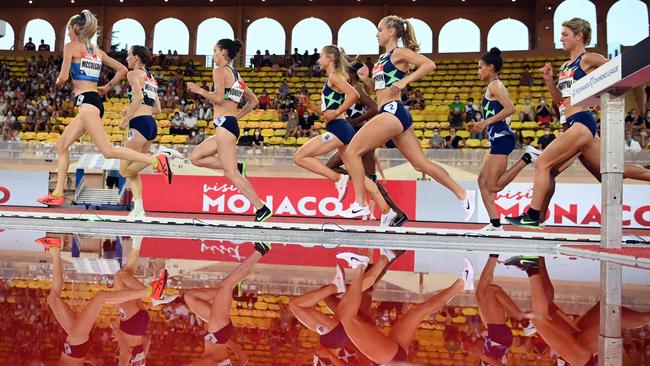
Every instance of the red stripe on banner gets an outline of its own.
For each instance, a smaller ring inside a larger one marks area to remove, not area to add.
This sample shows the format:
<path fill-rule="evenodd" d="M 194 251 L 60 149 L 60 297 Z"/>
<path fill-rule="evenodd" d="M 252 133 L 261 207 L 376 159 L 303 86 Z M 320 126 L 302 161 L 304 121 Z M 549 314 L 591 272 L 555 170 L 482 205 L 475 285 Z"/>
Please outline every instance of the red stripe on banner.
<path fill-rule="evenodd" d="M 224 176 L 175 176 L 172 185 L 168 185 L 159 175 L 142 175 L 144 208 L 148 211 L 228 214 L 254 214 L 254 207 Z M 348 186 L 348 194 L 341 204 L 337 199 L 337 192 L 333 183 L 324 179 L 296 178 L 259 178 L 249 178 L 261 199 L 272 207 L 275 216 L 312 217 L 338 217 L 338 210 L 347 208 L 353 202 L 354 194 L 352 183 Z M 415 181 L 387 181 L 385 186 L 398 206 L 410 217 L 415 217 L 416 185 Z M 375 215 L 380 215 L 377 207 Z"/>
<path fill-rule="evenodd" d="M 239 242 L 212 240 L 166 238 L 144 238 L 140 250 L 140 255 L 144 257 L 214 261 L 231 262 L 241 262 L 253 253 L 254 247 L 252 242 Z M 307 247 L 295 244 L 287 244 L 273 243 L 271 251 L 264 256 L 260 263 L 283 265 L 328 267 L 334 267 L 340 261 L 336 258 L 336 254 L 346 252 L 365 253 L 357 248 L 343 247 L 338 247 L 330 249 L 318 245 L 311 247 Z M 409 251 L 396 261 L 390 270 L 408 271 L 412 272 L 414 268 L 414 252 Z"/>

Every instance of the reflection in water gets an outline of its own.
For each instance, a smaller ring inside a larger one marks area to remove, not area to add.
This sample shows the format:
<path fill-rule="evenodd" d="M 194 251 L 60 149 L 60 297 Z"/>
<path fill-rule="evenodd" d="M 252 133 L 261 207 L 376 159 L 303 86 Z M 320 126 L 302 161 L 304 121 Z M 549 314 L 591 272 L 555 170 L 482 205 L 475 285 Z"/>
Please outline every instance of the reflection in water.
<path fill-rule="evenodd" d="M 84 359 L 94 365 L 367 365 L 408 363 L 426 365 L 548 365 L 591 365 L 598 350 L 599 306 L 596 287 L 589 280 L 573 278 L 565 273 L 553 273 L 553 263 L 562 261 L 581 268 L 588 268 L 596 278 L 598 265 L 582 260 L 568 262 L 567 258 L 515 257 L 500 262 L 499 255 L 428 252 L 412 254 L 401 251 L 311 247 L 279 244 L 193 241 L 133 238 L 105 239 L 51 234 L 37 241 L 40 252 L 24 252 L 33 242 L 3 250 L 0 304 L 0 365 L 84 365 Z M 637 294 L 631 308 L 622 308 L 622 321 L 625 338 L 625 365 L 650 365 L 650 318 L 647 282 L 634 280 L 648 275 L 633 273 L 627 292 Z M 441 268 L 441 272 L 419 275 L 412 273 L 426 259 L 424 267 Z M 525 270 L 528 280 L 523 275 L 513 267 Z M 557 277 L 554 286 L 548 272 Z M 474 270 L 479 277 L 474 285 Z"/>

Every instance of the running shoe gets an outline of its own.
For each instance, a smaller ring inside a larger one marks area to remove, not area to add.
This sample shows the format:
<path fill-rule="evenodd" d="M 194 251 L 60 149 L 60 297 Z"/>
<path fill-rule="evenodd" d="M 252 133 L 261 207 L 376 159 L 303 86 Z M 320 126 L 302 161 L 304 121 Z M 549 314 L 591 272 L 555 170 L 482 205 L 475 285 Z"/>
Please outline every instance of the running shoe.
<path fill-rule="evenodd" d="M 256 222 L 263 222 L 267 220 L 273 216 L 272 212 L 265 204 L 263 207 L 256 211 L 255 223 Z"/>
<path fill-rule="evenodd" d="M 126 216 L 130 219 L 141 219 L 146 217 L 146 214 L 144 210 L 140 209 L 135 209 L 131 211 L 130 211 L 128 216 Z"/>
<path fill-rule="evenodd" d="M 525 336 L 530 337 L 537 333 L 537 329 L 529 319 L 525 319 L 521 321 L 523 328 L 523 332 Z"/>
<path fill-rule="evenodd" d="M 531 158 L 531 162 L 534 164 L 541 154 L 542 152 L 531 145 L 527 145 L 524 150 L 524 152 L 529 154 Z"/>
<path fill-rule="evenodd" d="M 396 217 L 394 219 L 390 224 L 389 226 L 394 227 L 399 227 L 403 226 L 407 221 L 408 223 L 408 216 L 404 213 L 398 213 Z"/>
<path fill-rule="evenodd" d="M 504 230 L 505 229 L 501 226 L 499 226 L 497 227 L 490 223 L 481 229 L 479 230 L 482 231 L 486 231 L 491 232 L 489 231 L 499 232 L 503 232 Z"/>
<path fill-rule="evenodd" d="M 345 253 L 340 253 L 336 255 L 336 258 L 341 259 L 346 261 L 350 267 L 354 269 L 355 268 L 361 265 L 366 266 L 367 266 L 370 261 L 368 257 L 349 252 L 343 252 Z"/>
<path fill-rule="evenodd" d="M 532 269 L 539 268 L 539 256 L 513 256 L 505 261 L 504 264 L 507 266 L 513 266 L 525 271 L 532 268 Z"/>
<path fill-rule="evenodd" d="M 465 221 L 469 221 L 474 213 L 476 209 L 476 191 L 474 190 L 466 190 L 466 196 L 464 200 L 462 202 L 463 207 L 465 211 Z"/>
<path fill-rule="evenodd" d="M 237 163 L 237 167 L 240 174 L 245 178 L 247 178 L 247 163 L 244 161 L 245 162 Z"/>
<path fill-rule="evenodd" d="M 347 193 L 348 184 L 350 179 L 349 175 L 341 174 L 339 179 L 335 184 L 338 194 L 338 201 L 341 202 L 345 197 Z"/>
<path fill-rule="evenodd" d="M 170 184 L 172 183 L 172 178 L 173 174 L 171 168 L 169 164 L 169 159 L 167 155 L 165 154 L 160 154 L 156 156 L 156 157 L 158 164 L 156 168 L 157 171 L 165 177 L 169 185 Z"/>
<path fill-rule="evenodd" d="M 381 216 L 380 223 L 380 227 L 388 227 L 393 221 L 397 216 L 397 213 L 391 208 L 386 214 L 382 214 Z"/>
<path fill-rule="evenodd" d="M 540 225 L 539 220 L 534 220 L 529 217 L 528 213 L 524 213 L 523 215 L 515 217 L 506 217 L 505 219 L 512 225 L 517 227 L 533 229 L 540 229 Z"/>
<path fill-rule="evenodd" d="M 163 298 L 163 293 L 166 286 L 167 281 L 168 277 L 168 273 L 165 268 L 161 273 L 160 277 L 151 283 L 152 292 L 150 296 L 152 300 L 159 300 Z"/>
<path fill-rule="evenodd" d="M 256 242 L 254 243 L 255 247 L 255 250 L 259 252 L 262 255 L 264 255 L 270 251 L 272 247 L 270 243 L 262 242 Z"/>
<path fill-rule="evenodd" d="M 369 215 L 370 211 L 368 206 L 362 206 L 356 202 L 355 202 L 346 210 L 342 211 L 339 213 L 341 217 L 348 218 L 354 218 L 362 216 Z"/>
<path fill-rule="evenodd" d="M 63 195 L 59 196 L 56 196 L 50 193 L 46 196 L 41 198 L 38 198 L 37 201 L 38 202 L 45 205 L 52 206 L 59 206 L 64 205 L 65 201 L 65 197 Z"/>
<path fill-rule="evenodd" d="M 396 257 L 396 253 L 393 250 L 389 249 L 380 248 L 380 255 L 385 256 L 387 257 L 388 261 L 389 262 L 393 261 Z"/>
<path fill-rule="evenodd" d="M 338 292 L 336 293 L 345 293 L 346 289 L 345 282 L 345 276 L 343 270 L 340 265 L 336 264 L 336 274 L 332 282 L 336 287 Z"/>
<path fill-rule="evenodd" d="M 473 266 L 471 262 L 468 258 L 464 258 L 465 267 L 461 275 L 461 279 L 463 280 L 464 284 L 464 290 L 469 291 L 473 291 L 475 287 L 474 280 L 474 270 Z"/>
<path fill-rule="evenodd" d="M 41 237 L 43 238 L 36 239 L 35 242 L 36 243 L 43 246 L 45 249 L 45 251 L 47 251 L 51 248 L 57 248 L 61 249 L 62 247 L 62 242 L 61 238 Z"/>
<path fill-rule="evenodd" d="M 174 149 L 168 148 L 164 146 L 161 145 L 158 150 L 156 154 L 157 155 L 164 154 L 169 158 L 184 159 L 185 157 L 178 151 Z"/>
<path fill-rule="evenodd" d="M 159 299 L 153 299 L 152 297 L 152 304 L 153 306 L 157 306 L 167 304 L 172 302 L 178 298 L 178 295 L 169 295 L 163 294 L 161 298 Z"/>

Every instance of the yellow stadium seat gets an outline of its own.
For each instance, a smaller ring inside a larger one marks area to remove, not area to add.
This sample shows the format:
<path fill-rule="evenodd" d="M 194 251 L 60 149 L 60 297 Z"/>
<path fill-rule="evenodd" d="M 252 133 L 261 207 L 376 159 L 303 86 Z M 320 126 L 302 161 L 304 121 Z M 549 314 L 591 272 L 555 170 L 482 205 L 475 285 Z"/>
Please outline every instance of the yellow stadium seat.
<path fill-rule="evenodd" d="M 48 137 L 48 133 L 42 132 L 38 132 L 36 135 L 35 139 L 40 141 L 44 141 Z"/>
<path fill-rule="evenodd" d="M 308 138 L 306 137 L 300 137 L 296 140 L 296 144 L 298 145 L 302 145 L 308 141 Z"/>
<path fill-rule="evenodd" d="M 529 137 L 533 137 L 533 139 L 536 135 L 536 132 L 533 130 L 524 130 L 522 131 L 522 135 L 524 138 Z"/>
<path fill-rule="evenodd" d="M 274 130 L 269 128 L 263 128 L 261 132 L 261 136 L 266 137 L 270 137 L 274 136 Z"/>
<path fill-rule="evenodd" d="M 513 121 L 512 123 L 511 121 L 510 127 L 513 129 L 522 129 L 523 127 L 523 123 L 521 122 L 517 122 Z"/>
<path fill-rule="evenodd" d="M 532 122 L 528 121 L 530 122 L 523 122 L 523 128 L 528 129 L 535 129 L 539 127 L 538 123 L 536 122 Z"/>
<path fill-rule="evenodd" d="M 482 140 L 481 141 L 481 147 L 484 148 L 490 148 L 491 146 L 491 144 L 489 140 L 488 139 L 484 139 Z"/>
<path fill-rule="evenodd" d="M 172 143 L 175 144 L 187 144 L 188 140 L 188 136 L 184 135 L 175 135 L 173 138 Z"/>
<path fill-rule="evenodd" d="M 274 131 L 274 135 L 277 136 L 284 136 L 286 133 L 287 132 L 286 129 L 275 129 Z"/>
<path fill-rule="evenodd" d="M 470 139 L 472 138 L 465 140 L 465 146 L 469 148 L 478 148 L 482 145 L 481 144 L 480 140 L 476 139 Z"/>
<path fill-rule="evenodd" d="M 202 128 L 207 127 L 208 123 L 206 120 L 200 120 L 197 122 L 197 126 L 200 128 Z"/>
<path fill-rule="evenodd" d="M 469 138 L 470 136 L 470 132 L 466 130 L 458 130 L 457 133 L 458 136 L 464 139 Z"/>
<path fill-rule="evenodd" d="M 173 140 L 173 136 L 171 135 L 164 135 L 160 140 L 160 144 L 171 144 Z"/>
<path fill-rule="evenodd" d="M 294 137 L 289 137 L 283 140 L 283 145 L 285 145 L 290 146 L 296 144 L 296 138 Z"/>

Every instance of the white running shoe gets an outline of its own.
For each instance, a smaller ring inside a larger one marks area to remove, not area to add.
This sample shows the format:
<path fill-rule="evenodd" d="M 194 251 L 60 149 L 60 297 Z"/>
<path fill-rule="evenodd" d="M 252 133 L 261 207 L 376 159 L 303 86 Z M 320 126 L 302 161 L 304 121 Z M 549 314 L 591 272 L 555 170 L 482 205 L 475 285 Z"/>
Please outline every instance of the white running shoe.
<path fill-rule="evenodd" d="M 389 209 L 389 210 L 386 214 L 382 214 L 381 216 L 380 223 L 380 227 L 388 227 L 393 221 L 397 214 L 393 209 Z"/>
<path fill-rule="evenodd" d="M 345 276 L 343 271 L 340 265 L 336 264 L 336 274 L 332 282 L 337 288 L 338 293 L 345 293 L 346 289 L 345 284 Z"/>
<path fill-rule="evenodd" d="M 533 324 L 529 319 L 527 324 L 523 329 L 524 335 L 528 337 L 530 337 L 537 333 L 537 329 L 536 328 Z"/>
<path fill-rule="evenodd" d="M 350 267 L 354 269 L 355 268 L 361 265 L 367 266 L 370 260 L 368 257 L 349 252 L 343 252 L 345 253 L 340 253 L 336 255 L 336 258 L 341 259 L 346 261 Z"/>
<path fill-rule="evenodd" d="M 176 295 L 164 295 L 160 298 L 162 299 L 153 299 L 152 297 L 152 305 L 155 306 L 166 304 L 171 302 L 175 300 L 175 299 L 179 297 Z"/>
<path fill-rule="evenodd" d="M 129 219 L 141 219 L 146 217 L 146 214 L 144 210 L 141 210 L 135 209 L 131 211 L 128 216 Z"/>
<path fill-rule="evenodd" d="M 463 207 L 465 211 L 465 221 L 469 221 L 474 213 L 476 209 L 476 191 L 474 190 L 466 190 L 466 196 L 464 200 L 462 202 Z"/>
<path fill-rule="evenodd" d="M 350 179 L 349 175 L 341 174 L 339 179 L 335 184 L 338 194 L 338 201 L 340 202 L 345 198 L 347 191 L 349 180 Z"/>
<path fill-rule="evenodd" d="M 465 266 L 465 267 L 461 275 L 461 279 L 462 279 L 465 285 L 464 286 L 464 290 L 466 290 L 473 291 L 475 287 L 474 280 L 474 269 L 472 264 L 468 258 L 464 258 Z"/>
<path fill-rule="evenodd" d="M 132 236 L 132 248 L 134 249 L 138 249 L 138 251 L 141 247 L 142 241 L 143 241 L 143 237 L 141 236 Z"/>
<path fill-rule="evenodd" d="M 491 223 L 479 230 L 482 231 L 495 231 L 497 232 L 504 231 L 504 230 L 503 226 L 498 226 L 500 227 L 493 226 Z"/>
<path fill-rule="evenodd" d="M 389 249 L 380 248 L 380 254 L 387 257 L 389 262 L 393 260 L 396 256 L 395 252 L 393 250 Z"/>
<path fill-rule="evenodd" d="M 344 217 L 345 218 L 354 218 L 363 216 L 370 215 L 370 211 L 368 206 L 362 206 L 355 201 L 349 208 L 345 210 L 340 212 L 340 216 Z"/>
<path fill-rule="evenodd" d="M 531 157 L 531 162 L 534 164 L 541 154 L 542 152 L 531 145 L 527 145 L 524 150 L 525 153 L 528 153 Z"/>
<path fill-rule="evenodd" d="M 174 149 L 168 148 L 162 145 L 160 145 L 156 154 L 157 155 L 164 154 L 168 156 L 168 158 L 184 159 L 185 158 L 181 153 Z"/>

